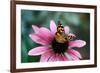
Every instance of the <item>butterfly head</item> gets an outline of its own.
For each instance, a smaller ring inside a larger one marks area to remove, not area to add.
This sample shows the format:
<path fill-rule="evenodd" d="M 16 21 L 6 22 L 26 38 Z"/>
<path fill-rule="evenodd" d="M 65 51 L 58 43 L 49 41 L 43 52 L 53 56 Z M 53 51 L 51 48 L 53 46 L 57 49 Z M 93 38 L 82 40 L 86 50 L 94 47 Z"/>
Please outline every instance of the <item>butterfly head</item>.
<path fill-rule="evenodd" d="M 59 20 L 58 23 L 57 32 L 62 33 L 64 32 L 64 28 L 60 22 Z"/>

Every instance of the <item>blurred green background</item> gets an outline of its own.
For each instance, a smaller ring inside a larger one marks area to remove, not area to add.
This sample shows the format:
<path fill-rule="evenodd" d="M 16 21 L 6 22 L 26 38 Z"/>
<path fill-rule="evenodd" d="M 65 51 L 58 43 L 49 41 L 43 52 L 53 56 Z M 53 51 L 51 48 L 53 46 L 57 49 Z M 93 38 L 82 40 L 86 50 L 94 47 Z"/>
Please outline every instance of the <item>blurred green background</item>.
<path fill-rule="evenodd" d="M 83 60 L 91 58 L 90 57 L 90 14 L 88 13 L 84 13 L 68 12 L 62 12 L 58 11 L 60 12 L 52 11 L 45 11 L 29 10 L 21 10 L 21 61 L 22 63 L 35 62 L 39 62 L 40 58 L 40 56 L 28 56 L 28 52 L 29 50 L 38 46 L 40 45 L 32 41 L 30 37 L 29 38 L 29 34 L 33 32 L 32 27 L 32 25 L 42 26 L 47 28 L 49 29 L 50 20 L 54 20 L 56 24 L 57 24 L 60 19 L 61 22 L 64 26 L 67 25 L 70 27 L 72 33 L 73 32 L 77 37 L 77 39 L 81 39 L 86 41 L 87 42 L 86 46 L 83 47 L 78 49 L 76 48 L 74 48 L 74 49 L 79 51 L 83 57 Z"/>

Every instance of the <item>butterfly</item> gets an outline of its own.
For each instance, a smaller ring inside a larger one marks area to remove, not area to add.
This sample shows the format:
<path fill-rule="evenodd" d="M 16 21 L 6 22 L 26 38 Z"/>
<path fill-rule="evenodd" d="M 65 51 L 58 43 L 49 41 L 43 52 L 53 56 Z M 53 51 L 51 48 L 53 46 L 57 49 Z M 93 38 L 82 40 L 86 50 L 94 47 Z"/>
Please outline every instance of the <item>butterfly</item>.
<path fill-rule="evenodd" d="M 58 21 L 57 32 L 55 34 L 55 38 L 56 42 L 61 43 L 65 43 L 73 39 L 75 36 L 71 35 L 65 34 L 64 25 L 63 27 L 60 21 Z"/>

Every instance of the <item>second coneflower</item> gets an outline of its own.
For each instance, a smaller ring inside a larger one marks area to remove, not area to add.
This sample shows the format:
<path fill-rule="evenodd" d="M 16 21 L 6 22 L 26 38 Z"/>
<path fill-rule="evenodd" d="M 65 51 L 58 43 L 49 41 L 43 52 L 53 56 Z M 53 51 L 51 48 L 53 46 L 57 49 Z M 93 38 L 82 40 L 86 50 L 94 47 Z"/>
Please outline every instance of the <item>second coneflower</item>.
<path fill-rule="evenodd" d="M 28 55 L 32 56 L 41 55 L 40 62 L 48 62 L 52 61 L 50 62 L 57 61 L 63 61 L 76 60 L 80 60 L 82 58 L 81 54 L 77 51 L 71 48 L 75 47 L 79 48 L 84 46 L 85 44 L 86 46 L 86 42 L 82 40 L 71 40 L 75 37 L 77 36 L 73 35 L 75 34 L 69 33 L 69 29 L 70 30 L 68 26 L 63 27 L 61 23 L 59 22 L 57 27 L 55 23 L 52 19 L 50 22 L 50 30 L 44 27 L 38 27 L 34 25 L 32 25 L 32 27 L 34 31 L 34 33 L 32 33 L 29 35 L 32 40 L 37 43 L 41 45 L 42 46 L 36 47 L 32 49 L 28 52 Z"/>

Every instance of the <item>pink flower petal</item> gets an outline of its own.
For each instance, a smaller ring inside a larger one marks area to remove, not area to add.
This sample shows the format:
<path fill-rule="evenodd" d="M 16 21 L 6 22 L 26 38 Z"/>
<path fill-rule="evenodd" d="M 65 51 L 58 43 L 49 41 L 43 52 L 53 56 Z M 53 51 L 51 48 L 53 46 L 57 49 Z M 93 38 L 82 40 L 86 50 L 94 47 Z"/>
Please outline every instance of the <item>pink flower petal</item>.
<path fill-rule="evenodd" d="M 68 59 L 66 57 L 60 54 L 56 55 L 56 60 L 59 61 L 66 61 Z"/>
<path fill-rule="evenodd" d="M 49 31 L 50 30 L 44 27 L 41 27 L 40 30 L 40 32 L 44 33 L 42 34 L 47 34 L 51 36 L 51 32 Z"/>
<path fill-rule="evenodd" d="M 40 30 L 38 29 L 40 28 L 34 25 L 32 25 L 32 27 L 35 33 L 39 33 Z"/>
<path fill-rule="evenodd" d="M 69 61 L 72 60 L 73 60 L 70 54 L 66 52 L 67 53 L 64 53 L 66 57 Z"/>
<path fill-rule="evenodd" d="M 41 39 L 45 40 L 48 44 L 52 42 L 53 38 L 52 34 L 51 33 L 47 28 L 41 27 L 40 29 L 40 33 L 38 34 L 40 38 L 41 36 Z"/>
<path fill-rule="evenodd" d="M 55 54 L 55 61 L 62 61 L 63 60 L 60 55 L 61 54 Z"/>
<path fill-rule="evenodd" d="M 71 53 L 70 54 L 73 60 L 80 60 L 77 56 Z"/>
<path fill-rule="evenodd" d="M 67 52 L 76 56 L 80 58 L 82 58 L 81 54 L 77 51 L 73 49 L 68 49 Z"/>
<path fill-rule="evenodd" d="M 56 31 L 57 31 L 57 27 L 54 21 L 52 19 L 50 22 L 50 29 L 53 35 L 55 35 Z"/>
<path fill-rule="evenodd" d="M 29 35 L 32 40 L 37 43 L 43 45 L 47 45 L 48 43 L 48 41 L 47 41 L 39 36 L 40 35 L 35 34 L 31 34 Z"/>
<path fill-rule="evenodd" d="M 70 28 L 67 26 L 65 26 L 64 29 L 66 34 L 69 34 Z"/>
<path fill-rule="evenodd" d="M 70 47 L 78 47 L 79 48 L 84 46 L 85 44 L 86 46 L 86 42 L 82 40 L 76 40 L 74 41 L 70 41 L 69 44 Z"/>
<path fill-rule="evenodd" d="M 69 59 L 64 55 L 62 55 L 63 61 L 67 61 Z"/>
<path fill-rule="evenodd" d="M 47 62 L 49 58 L 50 58 L 53 53 L 52 54 L 52 50 L 50 50 L 41 55 L 40 62 Z"/>
<path fill-rule="evenodd" d="M 28 53 L 28 55 L 32 55 L 30 56 L 35 55 L 40 55 L 50 50 L 49 48 L 45 46 L 40 46 L 42 47 L 38 47 L 31 49 Z"/>
<path fill-rule="evenodd" d="M 48 60 L 48 62 L 52 62 L 56 61 L 56 55 L 54 54 L 52 54 Z"/>
<path fill-rule="evenodd" d="M 46 38 L 47 36 L 47 39 L 52 39 L 53 37 L 49 29 L 42 27 L 40 29 L 40 34 L 44 37 Z"/>

